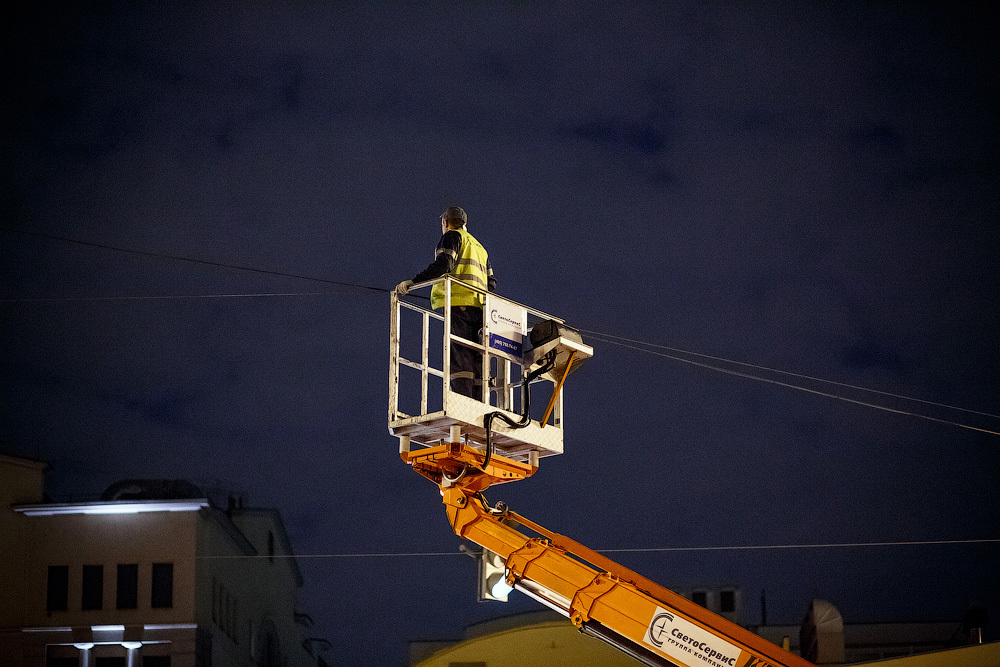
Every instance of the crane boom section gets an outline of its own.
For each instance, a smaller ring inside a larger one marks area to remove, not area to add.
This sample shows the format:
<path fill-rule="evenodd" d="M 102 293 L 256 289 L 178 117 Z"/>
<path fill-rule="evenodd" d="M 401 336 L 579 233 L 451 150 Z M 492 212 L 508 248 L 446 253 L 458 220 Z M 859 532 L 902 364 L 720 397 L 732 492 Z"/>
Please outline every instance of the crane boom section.
<path fill-rule="evenodd" d="M 575 362 L 592 356 L 594 351 L 560 320 L 480 289 L 486 314 L 480 341 L 451 336 L 451 276 L 440 281 L 446 301 L 441 314 L 391 295 L 389 398 L 389 431 L 399 438 L 401 459 L 440 488 L 450 523 L 457 534 L 504 558 L 506 583 L 567 616 L 576 627 L 611 644 L 648 665 L 690 667 L 812 667 L 810 663 L 570 539 L 503 508 L 490 509 L 481 493 L 492 485 L 522 480 L 536 473 L 540 458 L 562 453 L 562 387 Z M 481 355 L 483 382 L 473 397 L 450 391 L 452 345 L 464 346 Z M 553 382 L 553 392 L 541 423 L 531 419 L 529 392 L 533 379 Z M 440 321 L 441 365 L 431 360 L 431 320 Z M 401 367 L 415 369 L 414 384 L 400 388 Z M 420 329 L 407 333 L 404 347 L 401 331 L 404 316 Z M 516 403 L 513 390 L 521 388 L 520 422 L 513 410 Z M 418 409 L 416 415 L 402 412 L 401 403 L 409 410 Z M 522 527 L 538 536 L 524 535 Z M 435 392 L 440 379 L 440 400 Z"/>
<path fill-rule="evenodd" d="M 551 532 L 513 512 L 491 510 L 477 493 L 464 490 L 460 484 L 442 487 L 443 499 L 451 525 L 456 534 L 500 555 L 506 560 L 509 584 L 566 615 L 574 625 L 586 631 L 599 625 L 601 632 L 590 632 L 614 644 L 623 639 L 620 643 L 661 659 L 646 659 L 648 664 L 674 664 L 684 667 L 812 667 L 811 663 L 787 651 L 568 538 Z M 529 538 L 516 528 L 518 524 L 542 536 Z"/>

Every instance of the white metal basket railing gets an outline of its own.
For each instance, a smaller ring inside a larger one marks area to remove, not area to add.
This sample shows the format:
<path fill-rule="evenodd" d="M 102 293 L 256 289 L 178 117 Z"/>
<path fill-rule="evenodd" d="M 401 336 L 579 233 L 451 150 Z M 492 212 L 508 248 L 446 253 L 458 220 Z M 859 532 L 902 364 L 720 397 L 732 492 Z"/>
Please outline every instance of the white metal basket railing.
<path fill-rule="evenodd" d="M 455 277 L 445 276 L 439 279 L 415 285 L 406 297 L 391 294 L 388 426 L 390 433 L 400 438 L 402 445 L 432 446 L 451 439 L 453 426 L 459 426 L 465 441 L 477 446 L 485 444 L 484 416 L 501 410 L 513 419 L 519 418 L 521 381 L 525 374 L 522 355 L 531 327 L 541 320 L 563 320 L 463 282 L 462 287 L 483 294 L 484 312 L 481 340 L 467 340 L 451 333 L 451 297 Z M 534 419 L 524 428 L 514 429 L 497 422 L 491 439 L 498 452 L 516 459 L 527 460 L 562 453 L 563 391 L 558 391 L 552 401 L 551 415 L 544 424 Z M 453 391 L 450 386 L 452 344 L 465 346 L 481 353 L 481 379 L 478 397 L 468 397 Z M 532 381 L 533 403 L 551 398 L 555 384 L 550 378 Z M 436 311 L 430 308 L 428 296 L 436 283 L 444 287 L 444 307 Z M 408 373 L 408 380 L 400 376 L 403 368 L 413 369 L 416 373 Z M 403 402 L 409 413 L 400 408 Z M 409 356 L 402 354 L 404 345 Z"/>

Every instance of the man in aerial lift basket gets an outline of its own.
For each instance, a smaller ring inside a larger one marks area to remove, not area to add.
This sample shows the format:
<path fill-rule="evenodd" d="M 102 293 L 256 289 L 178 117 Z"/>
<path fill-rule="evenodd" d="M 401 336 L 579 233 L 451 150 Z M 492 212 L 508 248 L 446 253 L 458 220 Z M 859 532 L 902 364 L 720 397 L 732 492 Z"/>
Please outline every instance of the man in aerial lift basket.
<path fill-rule="evenodd" d="M 442 235 L 436 247 L 434 261 L 412 279 L 403 281 L 395 288 L 398 294 L 405 295 L 414 284 L 436 279 L 446 274 L 490 292 L 495 291 L 496 282 L 486 249 L 466 230 L 467 214 L 461 207 L 451 206 L 440 215 Z M 453 283 L 451 295 L 451 334 L 480 343 L 484 301 L 482 294 Z M 463 395 L 478 399 L 481 390 L 476 388 L 481 382 L 481 353 L 460 344 L 451 343 L 451 389 Z M 432 288 L 431 305 L 433 309 L 442 308 L 445 298 L 444 284 L 437 284 Z"/>

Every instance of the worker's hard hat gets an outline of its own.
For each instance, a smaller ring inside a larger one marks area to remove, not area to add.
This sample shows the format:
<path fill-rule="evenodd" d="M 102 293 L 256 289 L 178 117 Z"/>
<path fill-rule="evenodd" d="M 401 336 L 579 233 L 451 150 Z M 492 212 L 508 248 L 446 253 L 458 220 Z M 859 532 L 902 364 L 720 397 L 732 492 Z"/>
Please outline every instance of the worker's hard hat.
<path fill-rule="evenodd" d="M 461 207 L 455 206 L 448 207 L 442 214 L 441 218 L 447 221 L 460 220 L 464 223 L 467 223 L 467 216 L 465 211 Z"/>

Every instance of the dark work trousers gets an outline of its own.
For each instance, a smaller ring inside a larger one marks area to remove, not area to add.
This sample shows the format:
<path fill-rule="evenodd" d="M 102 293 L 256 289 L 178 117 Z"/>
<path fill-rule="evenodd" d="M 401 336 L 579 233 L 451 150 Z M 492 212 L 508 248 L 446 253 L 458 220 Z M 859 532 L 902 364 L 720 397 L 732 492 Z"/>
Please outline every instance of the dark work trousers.
<path fill-rule="evenodd" d="M 451 390 L 466 396 L 481 400 L 481 374 L 482 356 L 480 352 L 455 342 L 451 342 Z M 473 342 L 480 343 L 483 324 L 483 309 L 473 306 L 452 306 L 451 311 L 451 333 Z"/>

